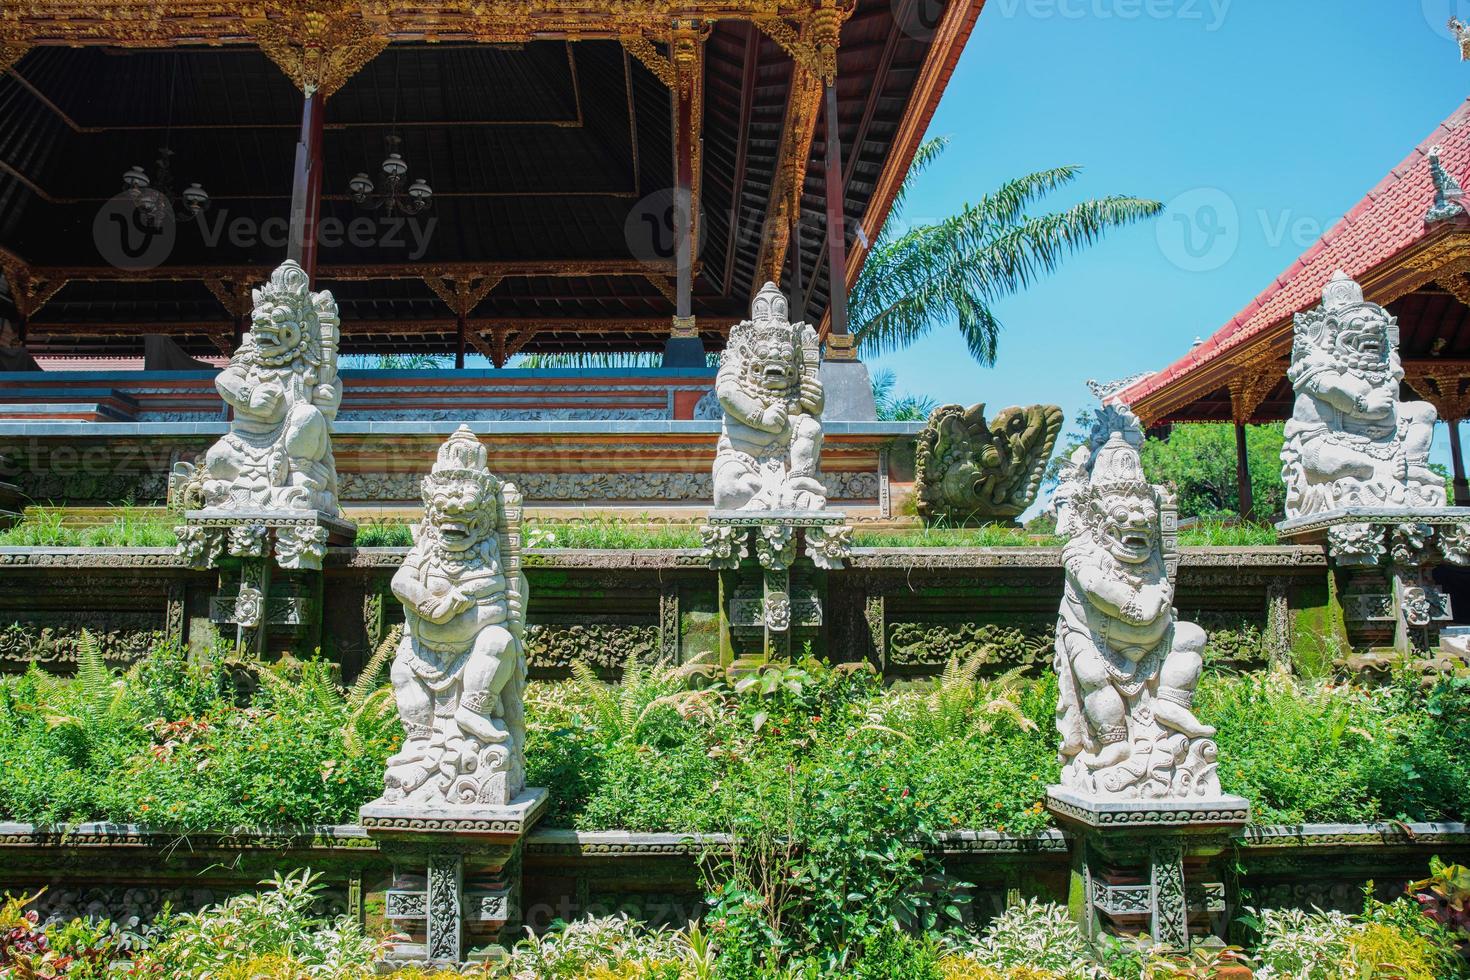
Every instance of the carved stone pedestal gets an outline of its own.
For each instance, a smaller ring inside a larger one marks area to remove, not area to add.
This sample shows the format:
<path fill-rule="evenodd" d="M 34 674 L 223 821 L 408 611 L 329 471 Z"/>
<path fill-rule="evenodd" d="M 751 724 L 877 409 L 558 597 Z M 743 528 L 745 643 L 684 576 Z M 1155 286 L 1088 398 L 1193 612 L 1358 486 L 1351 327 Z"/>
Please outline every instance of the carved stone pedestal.
<path fill-rule="evenodd" d="M 545 788 L 526 789 L 505 808 L 472 805 L 428 807 L 423 805 L 373 801 L 360 809 L 360 824 L 393 860 L 394 874 L 386 895 L 386 917 L 396 932 L 408 938 L 394 945 L 385 967 L 420 966 L 452 967 L 501 957 L 520 926 L 521 847 L 523 839 L 545 810 L 548 794 Z"/>
<path fill-rule="evenodd" d="M 1281 537 L 1295 543 L 1323 544 L 1339 577 L 1339 592 L 1350 639 L 1354 647 L 1392 646 L 1398 654 L 1408 654 L 1417 645 L 1428 650 L 1438 645 L 1437 625 L 1453 618 L 1449 596 L 1437 587 L 1431 573 L 1440 564 L 1470 565 L 1470 508 L 1454 507 L 1416 508 L 1346 507 L 1284 521 L 1276 526 Z"/>
<path fill-rule="evenodd" d="M 773 660 L 790 658 L 793 637 L 808 639 L 820 634 L 823 623 L 822 589 L 814 570 L 840 569 L 850 552 L 850 528 L 843 513 L 827 511 L 712 511 L 701 530 L 705 557 L 711 567 L 720 571 L 721 658 L 727 662 L 743 654 L 758 653 Z M 810 564 L 802 565 L 798 557 L 799 547 Z"/>
<path fill-rule="evenodd" d="M 1144 932 L 1157 943 L 1176 950 L 1189 949 L 1191 920 L 1208 921 L 1208 931 L 1223 937 L 1230 904 L 1225 883 L 1214 864 L 1234 833 L 1249 821 L 1249 802 L 1233 796 L 1194 800 L 1113 800 L 1090 797 L 1053 785 L 1047 792 L 1047 805 L 1062 827 L 1073 836 L 1073 870 L 1069 905 L 1089 939 L 1103 932 L 1116 936 L 1135 936 Z"/>
<path fill-rule="evenodd" d="M 185 523 L 177 528 L 179 553 L 195 568 L 221 568 L 220 592 L 211 600 L 210 619 L 217 624 L 235 626 L 238 646 L 257 655 L 266 652 L 268 635 L 274 627 L 317 633 L 320 623 L 321 593 L 320 569 L 329 544 L 350 544 L 356 533 L 355 523 L 317 511 L 200 509 L 185 511 Z"/>

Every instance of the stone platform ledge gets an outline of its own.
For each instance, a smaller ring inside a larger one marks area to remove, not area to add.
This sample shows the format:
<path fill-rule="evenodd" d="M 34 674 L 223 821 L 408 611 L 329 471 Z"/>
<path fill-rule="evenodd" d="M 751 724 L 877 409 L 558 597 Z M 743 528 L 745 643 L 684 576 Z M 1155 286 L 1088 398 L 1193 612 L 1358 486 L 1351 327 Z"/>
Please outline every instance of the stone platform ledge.
<path fill-rule="evenodd" d="M 847 516 L 843 511 L 825 510 L 712 510 L 706 515 L 705 523 L 712 526 L 754 527 L 775 525 L 801 527 L 834 526 L 847 523 Z"/>
<path fill-rule="evenodd" d="M 223 528 L 256 526 L 269 528 L 322 527 L 329 532 L 328 544 L 345 545 L 356 539 L 357 525 L 352 521 L 316 510 L 207 508 L 184 511 L 184 522 L 188 525 L 210 528 Z"/>
<path fill-rule="evenodd" d="M 1409 523 L 1436 525 L 1456 525 L 1470 523 L 1470 507 L 1412 508 L 1369 507 L 1344 507 L 1286 520 L 1274 525 L 1279 535 L 1284 538 L 1304 538 L 1309 540 L 1320 537 L 1333 527 L 1344 524 L 1376 524 L 1391 525 Z"/>
<path fill-rule="evenodd" d="M 1057 785 L 1047 787 L 1046 806 L 1060 821 L 1089 829 L 1122 828 L 1141 830 L 1221 830 L 1241 827 L 1250 821 L 1250 804 L 1244 798 L 1232 795 L 1182 800 L 1122 799 L 1094 797 Z"/>
<path fill-rule="evenodd" d="M 550 797 L 546 788 L 528 788 L 506 806 L 470 805 L 429 805 L 418 803 L 390 802 L 380 799 L 364 805 L 359 811 L 359 824 L 367 835 L 376 839 L 400 841 L 414 840 L 446 844 L 451 839 L 466 839 L 490 843 L 507 843 L 523 837 L 543 814 Z"/>

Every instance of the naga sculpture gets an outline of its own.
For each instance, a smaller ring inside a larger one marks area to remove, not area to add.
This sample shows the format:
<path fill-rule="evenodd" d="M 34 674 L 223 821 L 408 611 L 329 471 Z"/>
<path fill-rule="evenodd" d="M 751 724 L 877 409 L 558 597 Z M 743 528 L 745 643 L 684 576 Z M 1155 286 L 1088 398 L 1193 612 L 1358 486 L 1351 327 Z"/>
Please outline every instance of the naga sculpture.
<path fill-rule="evenodd" d="M 947 405 L 933 411 L 917 440 L 915 492 L 918 512 L 926 521 L 945 520 L 957 523 L 977 523 L 1014 519 L 1028 508 L 1036 497 L 1064 418 L 1060 407 L 1047 405 L 1006 408 L 987 425 L 983 403 L 966 410 L 959 405 Z"/>
<path fill-rule="evenodd" d="M 339 513 L 337 479 L 329 432 L 343 393 L 336 367 L 340 325 L 336 303 L 329 291 L 310 292 L 307 274 L 290 259 L 273 272 L 268 283 L 253 291 L 253 323 L 226 369 L 215 380 L 217 391 L 234 412 L 229 432 L 207 450 L 201 471 L 195 477 L 204 506 L 213 509 L 315 510 L 334 517 Z"/>
<path fill-rule="evenodd" d="M 431 472 L 421 484 L 426 517 L 415 529 L 415 544 L 391 582 L 393 591 L 405 608 L 406 628 L 391 668 L 391 679 L 406 737 L 402 750 L 388 760 L 383 800 L 393 804 L 507 806 L 524 787 L 524 723 L 522 702 L 526 676 L 523 634 L 528 590 L 520 565 L 520 495 L 513 484 L 499 482 L 488 470 L 486 449 L 463 424 L 441 447 Z"/>
<path fill-rule="evenodd" d="M 1437 411 L 1426 402 L 1400 402 L 1399 389 L 1404 373 L 1399 357 L 1397 320 L 1377 303 L 1365 302 L 1361 287 L 1339 270 L 1324 288 L 1321 306 L 1295 317 L 1292 359 L 1288 374 L 1296 395 L 1293 416 L 1286 424 L 1282 456 L 1287 518 L 1303 517 L 1342 507 L 1443 507 L 1447 501 L 1443 480 L 1427 465 Z"/>
<path fill-rule="evenodd" d="M 733 327 L 717 376 L 715 389 L 724 416 L 713 472 L 715 510 L 820 510 L 826 506 L 826 491 L 818 476 L 824 395 L 818 376 L 820 357 L 815 329 L 806 324 L 789 322 L 787 300 L 770 281 L 757 294 L 752 305 L 752 318 Z"/>
<path fill-rule="evenodd" d="M 1138 451 L 1141 435 L 1125 410 L 1111 409 L 1098 420 L 1112 430 L 1098 449 L 1080 448 L 1068 468 L 1058 520 L 1071 535 L 1063 551 L 1065 586 L 1058 623 L 1054 662 L 1061 688 L 1056 719 L 1061 738 L 1062 785 L 1091 797 L 1119 799 L 1183 799 L 1220 796 L 1213 729 L 1197 720 L 1191 703 L 1201 673 L 1206 634 L 1198 625 L 1178 620 L 1172 604 L 1174 502 L 1167 489 L 1146 482 Z"/>

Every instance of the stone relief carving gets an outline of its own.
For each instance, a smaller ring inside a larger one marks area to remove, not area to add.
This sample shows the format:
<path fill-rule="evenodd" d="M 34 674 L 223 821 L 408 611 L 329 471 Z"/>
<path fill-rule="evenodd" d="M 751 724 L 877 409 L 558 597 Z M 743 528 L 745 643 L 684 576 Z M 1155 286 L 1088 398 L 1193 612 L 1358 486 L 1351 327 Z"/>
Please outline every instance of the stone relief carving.
<path fill-rule="evenodd" d="M 498 481 L 488 470 L 485 446 L 463 425 L 441 447 L 431 473 L 423 480 L 424 522 L 415 528 L 416 541 L 392 581 L 392 591 L 404 604 L 406 627 L 390 673 L 406 738 L 402 750 L 388 760 L 383 800 L 390 802 L 506 806 L 524 786 L 524 721 L 522 699 L 527 675 L 523 640 L 528 587 L 520 565 L 520 496 L 514 485 Z"/>
<path fill-rule="evenodd" d="M 824 394 L 818 375 L 820 356 L 816 330 L 804 323 L 790 323 L 786 298 L 770 281 L 757 294 L 752 303 L 752 318 L 733 327 L 716 380 L 716 391 L 724 414 L 713 471 L 713 493 L 715 510 L 820 510 L 826 506 L 827 491 L 818 478 Z"/>
<path fill-rule="evenodd" d="M 1362 287 L 1339 270 L 1324 288 L 1321 306 L 1295 317 L 1293 355 L 1288 374 L 1296 394 L 1293 416 L 1286 424 L 1282 458 L 1287 494 L 1285 510 L 1289 519 L 1349 506 L 1442 507 L 1447 503 L 1443 480 L 1427 466 L 1437 411 L 1427 402 L 1400 402 L 1398 389 L 1405 374 L 1399 359 L 1397 320 L 1380 305 L 1364 301 Z"/>
<path fill-rule="evenodd" d="M 163 637 L 163 617 L 159 612 L 107 611 L 90 610 L 76 613 L 41 613 L 28 616 L 24 622 L 12 622 L 0 630 L 0 667 L 23 669 L 33 663 L 49 668 L 70 667 L 76 664 L 83 629 L 89 634 L 109 665 L 124 667 L 144 657 Z"/>
<path fill-rule="evenodd" d="M 959 405 L 947 405 L 933 411 L 917 441 L 915 498 L 919 514 L 926 520 L 971 523 L 1014 519 L 1034 502 L 1065 416 L 1055 405 L 1005 408 L 987 423 L 984 403 L 965 409 Z"/>
<path fill-rule="evenodd" d="M 536 473 L 517 472 L 513 478 L 529 501 L 709 501 L 713 495 L 713 481 L 709 473 L 649 472 L 618 472 Z M 351 502 L 410 500 L 418 495 L 417 477 L 412 474 L 382 473 L 344 473 L 341 477 L 341 498 Z M 877 472 L 825 472 L 819 476 L 830 500 L 865 500 L 877 498 L 881 487 Z"/>
<path fill-rule="evenodd" d="M 537 624 L 528 626 L 526 632 L 526 654 L 530 667 L 540 670 L 568 669 L 573 663 L 582 662 L 605 672 L 619 672 L 635 655 L 640 663 L 651 663 L 659 659 L 661 651 L 659 626 L 609 623 L 573 623 L 569 624 Z"/>
<path fill-rule="evenodd" d="M 307 274 L 290 259 L 277 268 L 263 287 L 254 290 L 253 324 L 225 370 L 216 379 L 216 390 L 233 411 L 230 429 L 205 455 L 200 491 L 205 507 L 222 509 L 315 510 L 334 516 L 339 513 L 336 471 L 329 432 L 341 400 L 342 388 L 336 369 L 340 325 L 336 303 L 329 291 L 310 292 Z M 187 484 L 189 478 L 176 468 L 172 480 Z"/>
<path fill-rule="evenodd" d="M 1127 418 L 1099 418 L 1100 427 L 1113 428 L 1106 441 L 1071 478 L 1066 514 L 1071 536 L 1063 550 L 1065 585 L 1057 629 L 1055 664 L 1061 686 L 1056 721 L 1061 737 L 1062 786 L 1090 796 L 1117 799 L 1181 799 L 1220 796 L 1213 728 L 1201 723 L 1191 710 L 1207 638 L 1201 627 L 1178 619 L 1173 608 L 1176 557 L 1173 533 L 1176 521 L 1172 496 L 1165 488 L 1147 483 L 1139 457 L 1136 424 L 1126 430 Z"/>

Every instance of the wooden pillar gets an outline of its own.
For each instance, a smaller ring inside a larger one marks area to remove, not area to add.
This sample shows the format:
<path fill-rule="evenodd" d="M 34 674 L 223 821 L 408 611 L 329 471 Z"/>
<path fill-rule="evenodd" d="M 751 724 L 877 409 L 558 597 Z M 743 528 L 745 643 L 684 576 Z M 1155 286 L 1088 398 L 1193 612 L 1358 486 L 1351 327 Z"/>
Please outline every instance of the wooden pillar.
<path fill-rule="evenodd" d="M 1454 506 L 1470 506 L 1470 485 L 1467 481 L 1459 428 L 1461 419 L 1455 418 L 1445 420 L 1448 428 L 1453 470 L 1453 498 L 1452 502 Z"/>
<path fill-rule="evenodd" d="M 456 343 L 455 368 L 462 370 L 465 366 L 467 330 L 466 317 L 463 312 L 458 312 L 456 318 Z"/>
<path fill-rule="evenodd" d="M 1253 492 L 1250 477 L 1246 434 L 1244 421 L 1236 418 L 1234 425 L 1236 448 L 1236 464 L 1240 511 L 1240 515 L 1243 520 L 1254 520 Z"/>
<path fill-rule="evenodd" d="M 690 83 L 677 85 L 674 90 L 676 135 L 675 142 L 676 190 L 675 194 L 676 248 L 676 316 L 682 319 L 689 317 L 692 311 L 692 280 L 694 215 L 693 188 L 694 144 L 694 86 Z"/>
<path fill-rule="evenodd" d="M 324 98 L 317 90 L 310 90 L 304 98 L 300 136 L 297 144 L 291 206 L 288 257 L 298 262 L 314 285 L 317 263 L 317 229 L 320 217 L 322 178 L 322 142 L 324 107 Z"/>
<path fill-rule="evenodd" d="M 844 209 L 844 191 L 835 81 L 825 84 L 825 122 L 826 128 L 825 173 L 829 285 L 830 335 L 846 337 L 848 332 L 846 282 L 846 255 Z"/>

